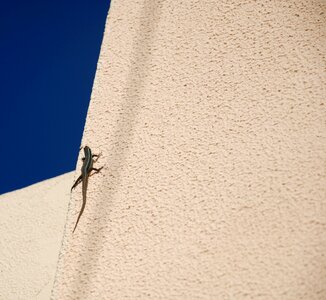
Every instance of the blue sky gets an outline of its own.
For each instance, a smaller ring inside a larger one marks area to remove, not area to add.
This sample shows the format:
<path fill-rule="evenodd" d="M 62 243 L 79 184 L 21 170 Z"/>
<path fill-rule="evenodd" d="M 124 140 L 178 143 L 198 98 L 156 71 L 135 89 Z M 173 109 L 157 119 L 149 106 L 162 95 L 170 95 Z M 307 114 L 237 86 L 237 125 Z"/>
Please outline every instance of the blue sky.
<path fill-rule="evenodd" d="M 0 194 L 21 188 L 40 181 L 74 170 L 81 140 L 103 34 L 110 0 L 92 0 L 20 1 L 1 1 L 0 10 L 0 77 L 0 95 L 0 154 L 1 160 L 0 183 Z"/>

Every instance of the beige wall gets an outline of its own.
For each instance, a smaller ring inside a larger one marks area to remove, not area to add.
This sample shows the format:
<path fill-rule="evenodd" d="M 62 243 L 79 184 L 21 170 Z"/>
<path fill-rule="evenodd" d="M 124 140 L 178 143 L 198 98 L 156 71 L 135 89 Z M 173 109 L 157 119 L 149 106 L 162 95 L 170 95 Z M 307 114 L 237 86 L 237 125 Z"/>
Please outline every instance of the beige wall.
<path fill-rule="evenodd" d="M 73 236 L 72 231 L 81 203 L 81 189 L 77 187 L 72 199 L 52 299 L 326 299 L 326 206 L 325 47 L 325 1 L 193 1 L 113 0 L 110 8 L 82 144 L 104 154 L 95 165 L 104 167 L 101 173 L 90 178 L 86 210 Z"/>
<path fill-rule="evenodd" d="M 1 195 L 0 202 L 0 300 L 46 300 L 50 298 L 61 243 L 70 195 L 70 187 L 73 177 L 72 172 L 36 184 L 23 189 Z"/>

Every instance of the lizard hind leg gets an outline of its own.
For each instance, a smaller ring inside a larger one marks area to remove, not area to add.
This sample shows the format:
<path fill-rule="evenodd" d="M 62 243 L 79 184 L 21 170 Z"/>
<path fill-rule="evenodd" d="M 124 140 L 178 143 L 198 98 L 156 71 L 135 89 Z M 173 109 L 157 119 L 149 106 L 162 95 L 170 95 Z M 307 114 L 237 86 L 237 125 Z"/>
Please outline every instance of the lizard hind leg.
<path fill-rule="evenodd" d="M 98 168 L 93 168 L 91 169 L 97 173 L 100 172 L 103 167 L 100 168 L 96 169 Z"/>
<path fill-rule="evenodd" d="M 71 191 L 80 183 L 82 182 L 82 175 L 80 175 L 73 185 L 71 189 Z"/>
<path fill-rule="evenodd" d="M 91 176 L 98 173 L 102 170 L 103 167 L 99 167 L 101 168 L 96 169 L 98 168 L 92 168 L 91 171 L 96 171 L 92 174 L 89 175 Z"/>

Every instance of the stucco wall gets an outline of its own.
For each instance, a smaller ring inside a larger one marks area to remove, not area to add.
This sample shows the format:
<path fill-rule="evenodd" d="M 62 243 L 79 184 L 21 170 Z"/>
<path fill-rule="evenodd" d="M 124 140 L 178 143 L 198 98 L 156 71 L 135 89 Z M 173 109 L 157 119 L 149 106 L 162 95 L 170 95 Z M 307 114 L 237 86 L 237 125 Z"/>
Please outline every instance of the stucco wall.
<path fill-rule="evenodd" d="M 52 298 L 61 299 L 326 299 L 326 206 L 325 47 L 325 1 L 192 1 L 113 0 L 108 17 L 82 144 L 103 153 L 96 166 L 104 166 L 102 172 L 90 178 L 86 210 L 73 236 L 72 232 L 81 204 L 81 188 L 77 188 L 73 195 Z"/>
<path fill-rule="evenodd" d="M 23 189 L 1 195 L 0 202 L 0 300 L 46 300 L 50 298 L 65 223 L 70 195 L 70 187 L 73 177 L 72 172 L 36 184 Z"/>

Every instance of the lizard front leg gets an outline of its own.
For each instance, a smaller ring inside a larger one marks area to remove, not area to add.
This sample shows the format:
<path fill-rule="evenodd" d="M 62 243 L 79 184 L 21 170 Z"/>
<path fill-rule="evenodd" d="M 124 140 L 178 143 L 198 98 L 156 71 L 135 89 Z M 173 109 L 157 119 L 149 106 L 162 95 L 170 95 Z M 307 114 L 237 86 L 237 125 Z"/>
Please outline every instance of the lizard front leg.
<path fill-rule="evenodd" d="M 103 153 L 98 153 L 100 154 L 93 154 L 92 157 L 93 159 L 95 157 L 97 159 L 93 160 L 95 164 L 96 161 L 97 163 L 97 161 L 102 154 Z"/>

